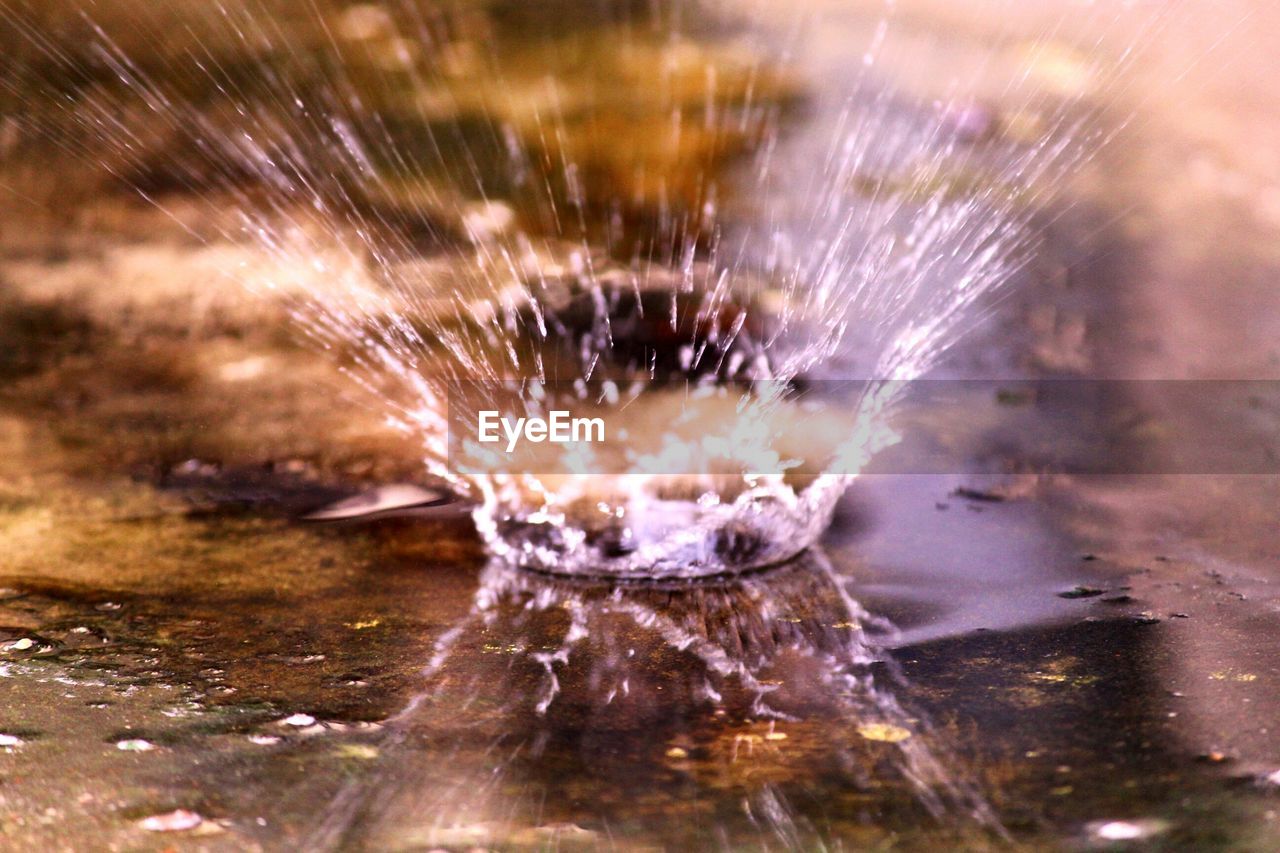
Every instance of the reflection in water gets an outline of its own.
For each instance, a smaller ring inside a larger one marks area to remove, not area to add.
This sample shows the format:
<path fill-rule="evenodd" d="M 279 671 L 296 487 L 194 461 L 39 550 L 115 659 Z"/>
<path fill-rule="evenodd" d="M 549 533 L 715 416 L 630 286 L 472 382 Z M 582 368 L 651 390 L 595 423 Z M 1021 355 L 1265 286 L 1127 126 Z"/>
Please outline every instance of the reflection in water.
<path fill-rule="evenodd" d="M 810 552 L 784 568 L 709 585 L 597 585 L 515 571 L 494 562 L 482 573 L 469 613 L 442 636 L 424 673 L 427 686 L 390 724 L 377 771 L 348 784 L 332 805 L 313 843 L 321 847 L 360 839 L 375 846 L 551 843 L 625 835 L 676 844 L 780 841 L 793 846 L 839 832 L 839 822 L 888 815 L 974 823 L 1003 834 L 989 807 L 949 756 L 940 734 L 893 696 L 898 675 L 875 641 L 893 629 L 861 608 L 824 555 Z"/>

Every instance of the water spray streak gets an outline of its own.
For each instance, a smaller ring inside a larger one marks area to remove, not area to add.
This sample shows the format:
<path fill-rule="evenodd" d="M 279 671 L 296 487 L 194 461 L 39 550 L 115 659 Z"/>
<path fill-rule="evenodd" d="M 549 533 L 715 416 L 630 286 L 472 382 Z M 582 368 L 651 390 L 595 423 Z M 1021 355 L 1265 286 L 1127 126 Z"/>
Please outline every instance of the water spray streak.
<path fill-rule="evenodd" d="M 767 395 L 743 415 L 756 421 L 725 440 L 740 449 L 728 459 L 683 447 L 692 474 L 717 470 L 674 491 L 637 461 L 634 475 L 600 483 L 461 473 L 447 463 L 445 401 L 451 385 L 463 380 L 516 384 L 526 416 L 545 410 L 540 383 L 573 380 L 578 398 L 603 395 L 629 406 L 639 394 L 626 383 L 679 376 L 698 382 L 751 381 L 820 374 L 901 381 L 923 375 L 1033 253 L 1038 221 L 1052 216 L 1067 177 L 1102 144 L 1108 131 L 1090 96 L 1116 78 L 1131 49 L 1105 51 L 1108 19 L 1090 20 L 1088 52 L 1064 54 L 1058 31 L 995 47 L 985 76 L 1006 75 L 995 91 L 1004 123 L 957 79 L 953 94 L 921 96 L 895 89 L 877 72 L 891 57 L 895 9 L 869 20 L 865 49 L 850 63 L 847 45 L 862 29 L 831 35 L 820 11 L 806 29 L 782 24 L 768 5 L 677 2 L 599 7 L 574 29 L 545 25 L 529 36 L 530 19 L 414 3 L 312 6 L 309 20 L 286 31 L 268 5 L 250 2 L 146 20 L 61 20 L 48 29 L 34 11 L 3 10 L 23 49 L 0 79 L 25 145 L 49 145 L 114 176 L 166 211 L 174 197 L 198 200 L 214 224 L 193 236 L 253 247 L 254 261 L 228 274 L 287 308 L 301 334 L 335 357 L 392 426 L 420 439 L 426 469 L 478 503 L 476 522 L 495 552 L 544 570 L 710 574 L 785 560 L 820 534 L 846 481 L 895 436 L 890 422 L 898 384 L 873 386 L 853 405 L 851 438 L 825 450 L 827 474 L 804 482 L 754 474 L 777 455 L 769 418 L 794 402 L 786 394 Z M 637 322 L 662 339 L 636 344 Z M 137 42 L 166 49 L 139 53 Z"/>

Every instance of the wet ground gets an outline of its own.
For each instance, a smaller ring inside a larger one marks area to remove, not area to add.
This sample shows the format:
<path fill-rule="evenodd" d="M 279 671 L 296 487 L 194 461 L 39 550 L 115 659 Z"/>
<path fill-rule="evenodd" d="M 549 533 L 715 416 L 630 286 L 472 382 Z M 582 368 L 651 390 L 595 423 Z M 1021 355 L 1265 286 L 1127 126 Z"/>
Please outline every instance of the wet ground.
<path fill-rule="evenodd" d="M 1280 845 L 1280 680 L 1276 477 L 1212 474 L 1240 468 L 1212 458 L 1199 474 L 1059 475 L 1025 462 L 1028 444 L 1078 438 L 1079 423 L 1049 407 L 998 395 L 973 408 L 972 474 L 864 477 L 849 491 L 824 542 L 795 565 L 717 585 L 608 588 L 510 573 L 488 565 L 468 518 L 446 511 L 326 527 L 297 520 L 306 511 L 382 483 L 423 482 L 418 448 L 355 396 L 332 361 L 295 340 L 283 305 L 249 295 L 223 273 L 279 274 L 254 246 L 205 239 L 219 227 L 199 180 L 167 173 L 164 138 L 143 174 L 167 213 L 20 133 L 0 118 L 6 196 L 0 249 L 0 845 L 16 849 L 896 849 L 1117 848 L 1270 850 Z M 992 116 L 1018 127 L 999 99 L 1002 60 L 1047 33 L 1040 85 L 1085 88 L 1113 119 L 1117 137 L 1082 169 L 1030 266 L 944 367 L 952 377 L 1275 378 L 1280 118 L 1267 76 L 1280 44 L 1280 17 L 1247 4 L 1186 4 L 1147 36 L 1121 83 L 1093 81 L 1081 37 L 1054 3 L 1005 7 L 899 2 L 878 74 L 902 89 L 946 92 L 945 68 L 987 69 Z M 783 146 L 803 155 L 854 44 L 873 39 L 879 12 L 859 5 L 800 35 L 796 59 L 764 75 L 761 124 L 666 145 L 667 97 L 644 95 L 645 40 L 607 14 L 602 22 L 568 4 L 533 18 L 513 4 L 470 5 L 455 43 L 461 78 L 477 73 L 467 40 L 515 39 L 503 83 L 518 89 L 552 64 L 593 121 L 567 122 L 562 145 L 588 164 L 595 188 L 629 184 L 636 159 L 670 173 L 672 196 L 699 201 L 696 162 L 721 168 L 728 187 L 750 188 L 735 155 L 777 122 Z M 1154 387 L 1138 386 L 1109 413 L 1122 426 L 1106 454 L 1250 454 L 1275 436 L 1276 409 L 1265 397 L 1172 409 Z M 732 93 L 748 46 L 687 23 L 675 83 L 714 65 Z M 627 185 L 618 234 L 654 227 L 662 201 L 645 184 Z M 394 44 L 369 14 L 346 18 L 371 75 Z M 422 254 L 438 270 L 458 261 L 443 211 Z M 1136 23 L 1123 17 L 1093 48 L 1113 57 L 1138 38 Z M 921 414 L 907 440 L 945 443 L 956 425 Z M 519 106 L 458 102 L 461 115 L 500 109 L 519 133 L 533 133 Z M 573 90 L 574 74 L 640 94 L 610 100 Z M 788 9 L 758 12 L 785 44 Z M 68 44 L 77 31 L 56 8 L 46 13 Z M 748 191 L 722 201 L 751 216 Z M 514 201 L 526 228 L 539 214 Z M 41 68 L 18 50 L 24 74 Z M 298 44 L 317 35 L 299 22 Z"/>

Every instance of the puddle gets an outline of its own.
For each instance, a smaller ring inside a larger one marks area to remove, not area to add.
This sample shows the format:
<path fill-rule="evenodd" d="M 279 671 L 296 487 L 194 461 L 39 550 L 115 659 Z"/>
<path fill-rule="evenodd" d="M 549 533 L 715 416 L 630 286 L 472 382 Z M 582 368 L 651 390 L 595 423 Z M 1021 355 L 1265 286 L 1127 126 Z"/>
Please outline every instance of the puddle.
<path fill-rule="evenodd" d="M 19 848 L 230 849 L 856 848 L 1273 849 L 1276 845 L 1277 709 L 1274 477 L 1069 477 L 1013 465 L 1034 442 L 1072 440 L 1079 425 L 1057 412 L 994 398 L 974 410 L 993 425 L 971 449 L 972 475 L 867 475 L 850 488 L 822 542 L 792 565 L 721 582 L 610 586 L 504 572 L 488 565 L 467 518 L 425 512 L 315 526 L 299 516 L 381 485 L 439 486 L 421 475 L 421 450 L 348 395 L 339 367 L 291 341 L 285 309 L 218 286 L 223 265 L 248 265 L 268 278 L 281 272 L 246 246 L 194 245 L 181 226 L 54 161 L 44 181 L 6 159 L 5 173 L 40 198 L 83 200 L 74 223 L 59 204 L 17 209 L 0 236 L 0 540 L 0 749 L 5 843 Z M 1054 220 L 1041 252 L 972 340 L 942 367 L 947 376 L 1274 374 L 1275 169 L 1259 151 L 1276 135 L 1267 36 L 1231 35 L 1237 65 L 1179 78 L 1220 15 L 1193 3 L 1189 19 L 1171 22 L 1134 78 L 1146 89 L 1140 121 L 1080 177 L 1077 204 Z M 635 67 L 669 59 L 676 84 L 711 62 L 741 102 L 742 58 L 711 32 L 674 47 L 619 35 L 629 24 L 607 15 L 508 55 L 507 83 L 530 97 L 500 108 L 517 133 L 530 133 L 537 66 L 554 63 L 566 87 L 566 145 L 587 145 L 598 180 L 630 189 L 628 208 L 594 222 L 620 248 L 661 217 L 662 195 L 619 165 L 669 166 L 668 116 L 642 97 L 634 147 L 598 145 L 626 116 L 574 76 L 635 87 Z M 851 44 L 874 32 L 880 7 L 856 6 L 807 57 L 764 81 L 755 97 L 774 106 L 727 136 L 692 131 L 687 144 L 742 194 L 722 200 L 730 218 L 752 215 L 739 148 L 767 122 L 793 131 L 791 157 L 819 156 L 802 130 L 834 122 L 826 96 Z M 928 90 L 940 63 L 988 59 L 1036 22 L 972 20 L 954 29 L 931 3 L 900 3 L 898 42 L 883 68 L 906 88 Z M 467 228 L 501 227 L 493 210 L 470 208 L 467 222 L 431 221 L 404 235 L 434 273 L 453 273 Z M 1157 413 L 1179 430 L 1135 430 L 1115 453 L 1203 444 L 1224 428 L 1221 411 Z M 478 89 L 447 118 L 486 183 L 502 154 Z M 436 178 L 421 174 L 363 202 L 394 221 Z M 1239 447 L 1254 447 L 1274 432 L 1268 407 L 1242 404 Z M 1035 67 L 1047 86 L 1080 82 L 1074 55 L 1060 50 Z M 1032 119 L 972 109 L 960 117 L 976 138 Z M 383 45 L 377 6 L 346 9 L 345 31 Z M 907 442 L 946 442 L 962 431 L 927 415 L 914 421 Z M 497 3 L 492 26 L 517 43 L 529 12 Z M 400 109 L 397 136 L 417 138 L 432 116 Z M 219 227 L 177 195 L 172 208 L 194 229 Z M 373 45 L 361 53 L 360 75 L 389 75 Z M 697 196 L 697 170 L 673 174 L 672 193 Z M 1159 408 L 1150 400 L 1116 400 L 1116 416 Z M 514 202 L 512 215 L 534 228 L 541 212 Z M 176 176 L 152 168 L 152 186 L 172 193 Z M 983 185 L 980 175 L 953 177 L 957 192 Z M 419 107 L 441 110 L 455 81 Z"/>

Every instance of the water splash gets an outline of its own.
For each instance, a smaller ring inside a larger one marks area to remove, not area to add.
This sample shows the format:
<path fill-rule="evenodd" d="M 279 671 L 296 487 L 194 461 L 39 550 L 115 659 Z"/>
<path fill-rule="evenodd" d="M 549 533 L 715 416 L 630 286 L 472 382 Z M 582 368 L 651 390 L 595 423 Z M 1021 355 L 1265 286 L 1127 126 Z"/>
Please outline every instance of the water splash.
<path fill-rule="evenodd" d="M 392 426 L 420 440 L 427 470 L 476 503 L 476 525 L 496 555 L 546 571 L 702 575 L 747 569 L 787 560 L 820 534 L 845 483 L 895 437 L 891 421 L 898 388 L 932 368 L 993 292 L 1024 265 L 1067 177 L 1104 142 L 1108 128 L 1091 96 L 1129 57 L 1100 49 L 1077 53 L 1062 46 L 1061 23 L 987 63 L 1008 75 L 995 107 L 968 101 L 964 84 L 942 99 L 908 93 L 878 73 L 892 59 L 893 5 L 866 31 L 836 30 L 866 47 L 851 64 L 822 21 L 800 31 L 773 20 L 767 6 L 676 1 L 637 11 L 631 4 L 599 5 L 576 25 L 499 7 L 462 10 L 425 3 L 315 5 L 305 20 L 289 25 L 252 3 L 223 5 L 179 20 L 60 21 L 62 36 L 29 14 L 5 14 L 24 50 L 2 80 L 23 141 L 48 145 L 121 178 L 199 239 L 250 244 L 263 260 L 227 274 L 286 306 L 301 333 L 335 357 Z M 645 398 L 633 384 L 674 378 L 696 383 L 734 383 L 744 410 L 716 428 L 721 441 L 664 448 L 682 456 L 688 478 L 678 490 L 638 462 L 626 476 L 564 478 L 461 472 L 447 455 L 447 395 L 461 381 L 516 387 L 525 414 L 547 408 L 546 383 L 632 405 Z M 826 452 L 820 476 L 789 479 L 774 420 L 796 403 L 787 383 L 812 374 L 877 379 L 850 406 L 850 438 Z M 197 225 L 179 214 L 176 198 L 201 206 Z M 645 326 L 661 343 L 634 337 Z"/>

